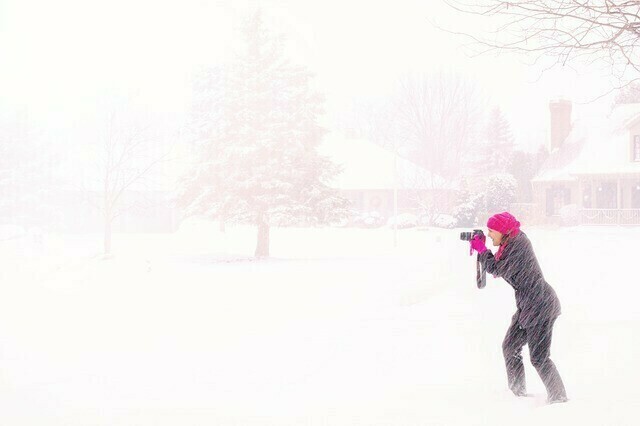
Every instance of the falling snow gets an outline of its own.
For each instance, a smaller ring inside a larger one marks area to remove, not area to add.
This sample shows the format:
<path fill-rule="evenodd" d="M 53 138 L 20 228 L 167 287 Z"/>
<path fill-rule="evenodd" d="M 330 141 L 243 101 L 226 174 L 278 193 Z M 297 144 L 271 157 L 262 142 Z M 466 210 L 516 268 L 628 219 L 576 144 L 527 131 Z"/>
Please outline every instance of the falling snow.
<path fill-rule="evenodd" d="M 509 55 L 470 55 L 457 36 L 440 28 L 474 30 L 477 18 L 456 12 L 444 2 L 321 2 L 289 0 L 76 1 L 1 0 L 0 11 L 0 425 L 86 426 L 239 425 L 243 426 L 636 425 L 640 408 L 640 325 L 638 263 L 640 232 L 640 103 L 611 108 L 611 89 L 621 82 L 587 66 L 547 69 L 546 62 Z M 520 217 L 523 231 L 498 256 L 494 247 L 480 258 L 488 272 L 486 288 L 476 287 L 476 259 L 459 233 L 483 227 L 489 214 L 508 209 Z M 565 387 L 569 403 L 546 405 L 547 391 L 561 398 Z M 582 220 L 611 226 L 576 226 Z"/>

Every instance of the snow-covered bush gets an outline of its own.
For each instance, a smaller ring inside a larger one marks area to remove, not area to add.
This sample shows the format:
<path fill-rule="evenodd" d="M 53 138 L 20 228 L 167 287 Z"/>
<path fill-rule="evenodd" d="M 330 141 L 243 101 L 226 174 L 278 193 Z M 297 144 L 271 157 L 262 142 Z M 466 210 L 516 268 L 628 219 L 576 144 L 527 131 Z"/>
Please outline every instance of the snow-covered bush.
<path fill-rule="evenodd" d="M 396 216 L 393 216 L 388 219 L 387 224 L 388 227 L 392 228 L 395 226 L 399 229 L 403 229 L 415 227 L 418 225 L 418 219 L 415 215 L 407 213 L 403 213 Z"/>
<path fill-rule="evenodd" d="M 7 240 L 22 237 L 27 235 L 26 230 L 22 227 L 18 225 L 8 224 L 0 225 L 0 240 Z"/>
<path fill-rule="evenodd" d="M 484 211 L 484 192 L 479 194 L 471 194 L 467 200 L 460 202 L 455 208 L 453 214 L 457 222 L 457 226 L 463 227 L 468 226 L 474 226 L 477 222 L 477 217 L 480 212 Z"/>
<path fill-rule="evenodd" d="M 473 190 L 469 189 L 469 184 L 467 178 L 463 178 L 460 187 L 457 192 L 456 201 L 456 205 L 453 211 L 453 216 L 456 218 L 457 222 L 456 226 L 463 227 L 473 226 L 477 223 L 478 217 L 480 214 L 485 212 L 485 195 L 484 186 L 476 184 Z"/>
<path fill-rule="evenodd" d="M 451 229 L 457 226 L 457 219 L 454 217 L 450 215 L 443 214 L 439 214 L 435 219 L 433 224 L 437 227 Z"/>
<path fill-rule="evenodd" d="M 384 223 L 384 219 L 380 213 L 376 211 L 371 211 L 373 212 L 368 212 L 362 213 L 353 219 L 353 223 L 355 226 L 371 228 L 378 227 L 382 226 Z"/>

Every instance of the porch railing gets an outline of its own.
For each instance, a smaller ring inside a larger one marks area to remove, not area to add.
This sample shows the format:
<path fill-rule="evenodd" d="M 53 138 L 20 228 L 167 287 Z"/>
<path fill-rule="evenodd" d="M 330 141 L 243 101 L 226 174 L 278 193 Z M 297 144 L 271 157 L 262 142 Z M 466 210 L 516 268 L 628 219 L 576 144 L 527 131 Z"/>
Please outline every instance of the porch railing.
<path fill-rule="evenodd" d="M 580 223 L 584 225 L 640 225 L 640 209 L 580 209 Z"/>

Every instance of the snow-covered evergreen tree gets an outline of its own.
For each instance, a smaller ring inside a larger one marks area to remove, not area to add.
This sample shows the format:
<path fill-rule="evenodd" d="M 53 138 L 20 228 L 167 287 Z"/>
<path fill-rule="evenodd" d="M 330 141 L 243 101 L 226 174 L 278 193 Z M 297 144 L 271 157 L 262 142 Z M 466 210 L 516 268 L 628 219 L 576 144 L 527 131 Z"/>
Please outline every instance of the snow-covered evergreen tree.
<path fill-rule="evenodd" d="M 517 196 L 517 201 L 521 202 L 530 203 L 532 200 L 532 191 L 531 182 L 537 171 L 539 166 L 536 160 L 536 154 L 524 152 L 525 151 L 515 150 L 512 154 L 512 158 L 507 172 L 513 176 L 516 179 L 518 187 Z"/>
<path fill-rule="evenodd" d="M 282 41 L 268 32 L 259 12 L 248 20 L 244 30 L 244 46 L 235 59 L 224 68 L 205 73 L 199 83 L 203 92 L 197 94 L 192 131 L 196 141 L 198 158 L 192 172 L 185 177 L 180 200 L 187 208 L 187 213 L 203 215 L 226 222 L 254 224 L 258 230 L 256 256 L 269 256 L 269 228 L 274 225 L 313 224 L 326 223 L 342 215 L 347 201 L 326 185 L 340 170 L 316 151 L 325 131 L 317 122 L 323 108 L 323 98 L 311 90 L 311 75 L 304 69 L 291 65 L 284 54 Z"/>
<path fill-rule="evenodd" d="M 486 154 L 491 158 L 492 170 L 500 172 L 504 172 L 509 169 L 514 148 L 514 138 L 509 124 L 507 120 L 499 107 L 494 107 L 490 113 L 487 125 L 487 147 Z"/>
<path fill-rule="evenodd" d="M 516 199 L 517 183 L 516 179 L 511 175 L 506 173 L 501 173 L 490 176 L 487 182 L 486 199 L 487 211 L 492 214 L 498 212 L 508 210 L 511 203 L 515 202 Z"/>

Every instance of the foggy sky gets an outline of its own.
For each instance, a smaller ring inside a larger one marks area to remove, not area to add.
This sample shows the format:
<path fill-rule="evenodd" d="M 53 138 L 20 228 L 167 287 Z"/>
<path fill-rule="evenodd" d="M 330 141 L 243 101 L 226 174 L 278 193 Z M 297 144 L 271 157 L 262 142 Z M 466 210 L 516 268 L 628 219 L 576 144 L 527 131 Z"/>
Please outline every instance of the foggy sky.
<path fill-rule="evenodd" d="M 468 57 L 469 51 L 459 47 L 468 41 L 435 28 L 431 22 L 454 31 L 482 31 L 482 24 L 449 9 L 440 2 L 399 1 L 390 6 L 363 2 L 259 1 L 181 1 L 155 2 L 146 0 L 109 2 L 66 0 L 51 3 L 32 0 L 7 0 L 0 3 L 0 88 L 5 103 L 26 105 L 33 115 L 49 123 L 56 123 L 61 115 L 82 116 L 91 102 L 112 90 L 136 91 L 156 107 L 172 113 L 182 113 L 190 102 L 191 78 L 198 67 L 224 62 L 232 56 L 240 21 L 250 11 L 260 8 L 271 26 L 288 37 L 289 56 L 295 61 L 310 68 L 316 75 L 317 87 L 326 94 L 328 114 L 344 109 L 353 100 L 385 96 L 402 75 L 409 71 L 431 72 L 444 69 L 474 78 L 485 92 L 491 105 L 499 105 L 511 121 L 517 144 L 527 149 L 535 149 L 546 136 L 548 99 L 564 95 L 579 104 L 605 92 L 609 82 L 595 70 L 557 68 L 544 72 L 542 66 L 528 66 L 533 58 L 487 55 Z"/>

